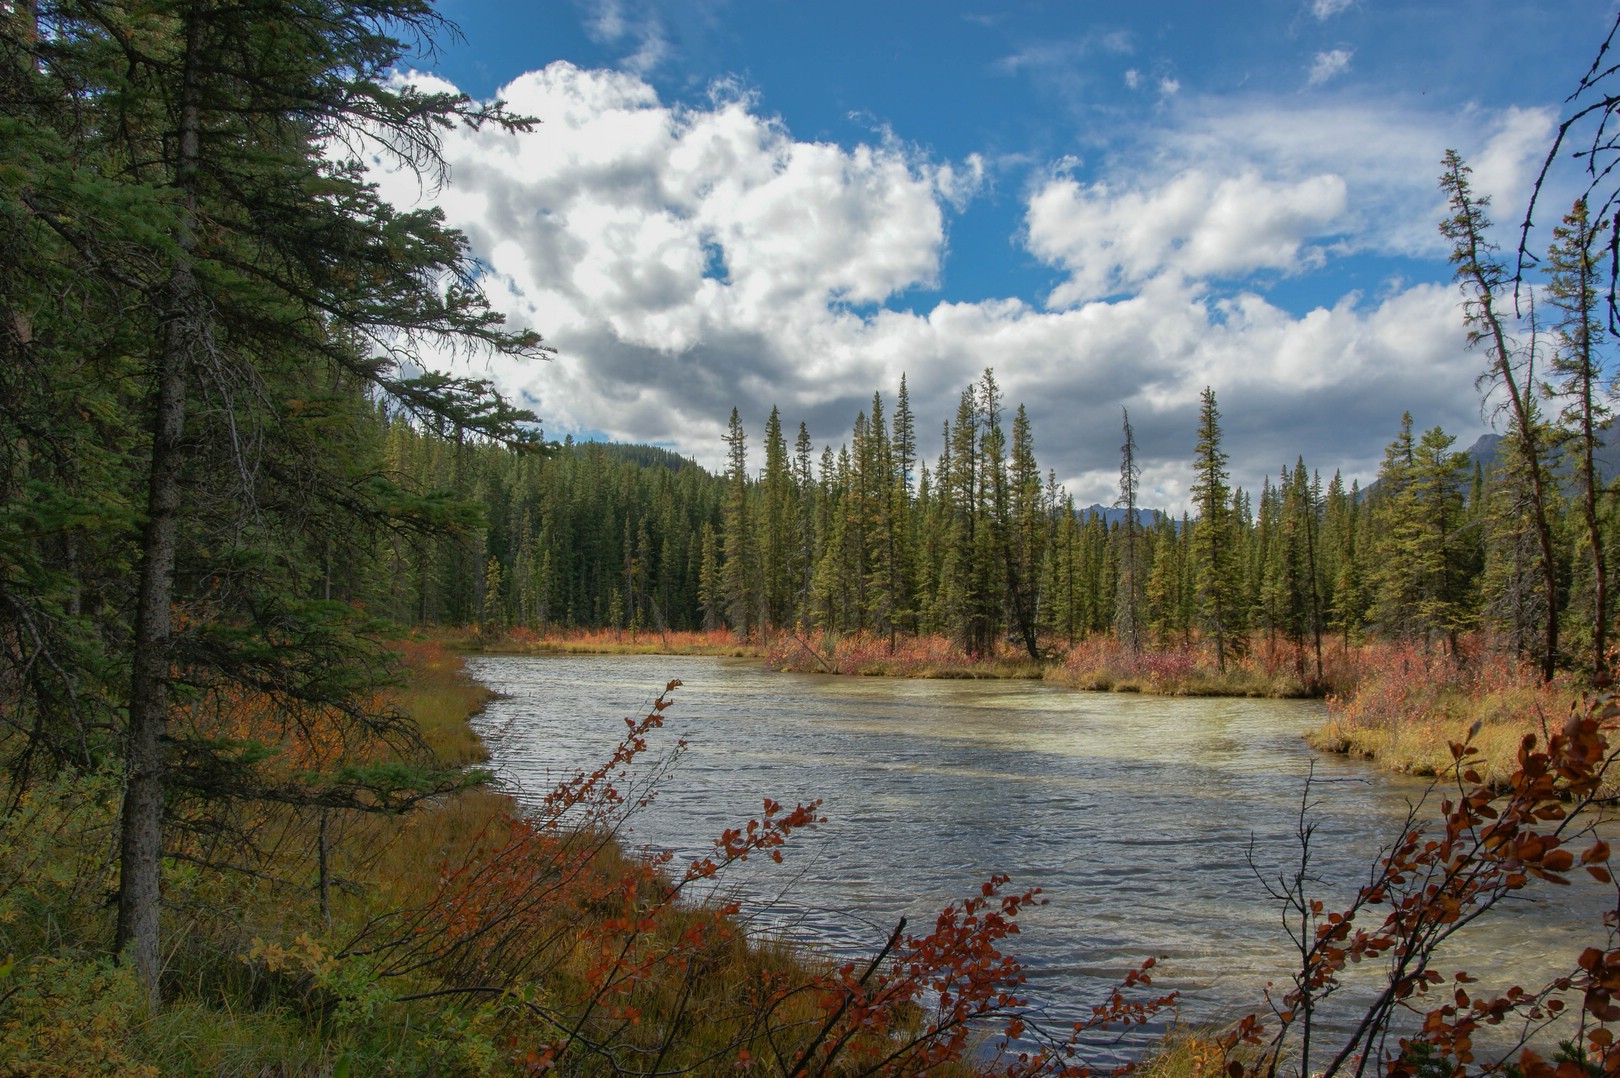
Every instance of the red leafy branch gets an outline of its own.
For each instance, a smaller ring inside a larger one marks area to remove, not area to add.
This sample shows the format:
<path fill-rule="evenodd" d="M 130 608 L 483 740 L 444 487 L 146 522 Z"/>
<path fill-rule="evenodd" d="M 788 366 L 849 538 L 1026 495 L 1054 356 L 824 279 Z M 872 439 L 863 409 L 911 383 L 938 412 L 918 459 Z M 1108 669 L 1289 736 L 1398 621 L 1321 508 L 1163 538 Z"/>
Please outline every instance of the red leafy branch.
<path fill-rule="evenodd" d="M 1516 985 L 1497 995 L 1476 995 L 1467 972 L 1446 977 L 1432 967 L 1448 938 L 1533 882 L 1562 887 L 1577 868 L 1603 883 L 1612 883 L 1609 845 L 1593 832 L 1593 819 L 1614 753 L 1605 734 L 1620 710 L 1607 695 L 1574 714 L 1542 749 L 1534 735 L 1524 737 L 1513 774 L 1499 786 L 1486 785 L 1471 763 L 1478 751 L 1466 743 L 1451 745 L 1457 792 L 1441 802 L 1438 822 L 1420 825 L 1415 808 L 1397 840 L 1349 906 L 1333 913 L 1304 895 L 1311 831 L 1303 822 L 1301 869 L 1275 896 L 1285 901 L 1302 959 L 1291 989 L 1270 1003 L 1269 1013 L 1254 1012 L 1237 1022 L 1222 1038 L 1229 1078 L 1275 1075 L 1292 1050 L 1324 1078 L 1342 1073 L 1391 1075 L 1495 1073 L 1511 1061 L 1523 1078 L 1620 1073 L 1620 1059 L 1609 1027 L 1620 1015 L 1610 995 L 1620 987 L 1620 954 L 1615 945 L 1616 913 L 1605 914 L 1607 945 L 1585 949 L 1568 973 L 1533 991 Z M 1320 1005 L 1340 987 L 1349 966 L 1379 963 L 1385 972 L 1372 1001 L 1352 1017 L 1348 1032 L 1322 1050 L 1314 1028 Z M 1575 1056 L 1551 1064 L 1526 1046 L 1561 1015 L 1570 1018 L 1578 1043 Z M 1484 1026 L 1510 1026 L 1510 1048 L 1485 1061 L 1477 1058 L 1474 1036 Z"/>

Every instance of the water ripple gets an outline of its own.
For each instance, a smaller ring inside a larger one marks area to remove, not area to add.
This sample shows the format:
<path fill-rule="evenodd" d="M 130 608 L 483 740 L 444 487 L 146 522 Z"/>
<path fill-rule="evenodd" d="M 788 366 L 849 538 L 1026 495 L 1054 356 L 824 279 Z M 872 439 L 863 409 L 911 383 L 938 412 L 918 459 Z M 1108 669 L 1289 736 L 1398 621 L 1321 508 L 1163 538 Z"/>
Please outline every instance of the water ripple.
<path fill-rule="evenodd" d="M 1015 946 L 1030 970 L 1029 995 L 1059 1020 L 1081 1017 L 1125 971 L 1150 955 L 1167 955 L 1157 983 L 1183 991 L 1181 1018 L 1194 1023 L 1217 1021 L 1258 1005 L 1265 982 L 1286 980 L 1290 967 L 1278 910 L 1255 875 L 1286 876 L 1298 867 L 1297 824 L 1306 775 L 1315 764 L 1313 874 L 1329 907 L 1347 901 L 1424 786 L 1305 749 L 1299 734 L 1320 720 L 1320 706 L 1308 702 L 1186 699 L 1079 693 L 1031 682 L 914 681 L 773 674 L 749 662 L 704 657 L 476 657 L 473 674 L 503 694 L 478 721 L 502 780 L 521 798 L 536 798 L 559 779 L 601 763 L 624 728 L 623 717 L 641 715 L 667 679 L 681 678 L 661 745 L 688 740 L 687 754 L 632 826 L 631 843 L 676 851 L 677 862 L 708 852 L 713 837 L 757 814 L 763 795 L 789 804 L 821 797 L 829 823 L 791 843 L 787 866 L 752 867 L 732 883 L 756 912 L 754 925 L 842 953 L 871 951 L 901 914 L 929 924 L 942 903 L 971 894 L 992 872 L 1008 873 L 1017 888 L 1040 886 L 1050 904 L 1028 912 Z M 1558 901 L 1520 901 L 1487 925 L 1474 927 L 1442 968 L 1485 970 L 1525 982 L 1578 950 L 1582 925 L 1595 925 L 1606 896 L 1599 887 L 1577 887 Z"/>

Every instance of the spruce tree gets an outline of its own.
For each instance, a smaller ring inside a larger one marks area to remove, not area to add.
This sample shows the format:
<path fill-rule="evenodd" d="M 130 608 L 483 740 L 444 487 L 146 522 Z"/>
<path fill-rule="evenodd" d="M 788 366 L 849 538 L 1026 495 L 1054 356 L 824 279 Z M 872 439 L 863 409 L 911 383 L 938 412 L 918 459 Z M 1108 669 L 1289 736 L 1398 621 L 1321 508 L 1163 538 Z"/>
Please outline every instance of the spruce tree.
<path fill-rule="evenodd" d="M 1607 326 L 1598 314 L 1599 258 L 1597 239 L 1609 227 L 1606 220 L 1591 222 L 1585 199 L 1578 200 L 1555 231 L 1548 257 L 1547 299 L 1558 315 L 1554 324 L 1555 346 L 1550 366 L 1553 380 L 1547 390 L 1562 399 L 1558 434 L 1573 462 L 1591 577 L 1591 673 L 1595 680 L 1605 674 L 1608 611 L 1606 557 L 1598 504 L 1601 485 L 1595 462 L 1600 432 L 1609 417 L 1609 388 L 1605 384 L 1600 352 L 1608 337 Z"/>
<path fill-rule="evenodd" d="M 807 621 L 811 581 L 817 561 L 817 538 L 816 525 L 819 491 L 815 481 L 811 459 L 812 445 L 806 425 L 801 421 L 794 447 L 793 480 L 796 500 L 795 543 L 792 561 L 793 599 L 792 618 L 802 625 Z"/>
<path fill-rule="evenodd" d="M 293 5 L 271 0 L 252 6 L 50 0 L 8 9 L 0 20 L 8 165 L 3 214 L 10 236 L 36 247 L 9 256 L 14 268 L 40 255 L 77 277 L 99 310 L 82 312 L 87 326 L 118 325 L 117 373 L 133 391 L 118 437 L 133 446 L 119 488 L 138 491 L 123 529 L 136 587 L 116 661 L 125 682 L 121 741 L 127 778 L 121 822 L 119 904 L 115 948 L 130 955 L 155 1007 L 158 1001 L 160 878 L 168 807 L 180 792 L 256 794 L 270 778 L 193 731 L 174 725 L 176 683 L 220 694 L 233 684 L 272 692 L 284 714 L 322 715 L 358 729 L 403 729 L 366 709 L 371 686 L 332 675 L 369 647 L 318 590 L 326 541 L 313 530 L 332 501 L 382 520 L 400 500 L 379 475 L 358 475 L 324 453 L 320 426 L 374 394 L 458 430 L 518 439 L 517 414 L 477 381 L 419 374 L 422 345 L 477 345 L 534 355 L 538 338 L 505 331 L 485 301 L 461 240 L 434 211 L 396 211 L 365 181 L 361 158 L 375 155 L 430 174 L 438 167 L 438 135 L 449 124 L 511 121 L 458 95 L 420 91 L 393 76 L 414 40 L 429 44 L 445 23 L 415 0 Z M 86 341 L 19 330 L 17 292 L 6 287 L 10 344 L 28 371 L 47 369 Z M 277 791 L 285 803 L 354 801 L 357 790 L 325 781 Z M 175 611 L 212 614 L 179 633 Z"/>
<path fill-rule="evenodd" d="M 1483 382 L 1502 391 L 1510 421 L 1508 445 L 1520 462 L 1511 474 L 1526 486 L 1522 501 L 1536 544 L 1544 614 L 1540 664 L 1542 680 L 1550 682 L 1555 672 L 1558 653 L 1559 580 L 1550 506 L 1556 491 L 1547 470 L 1545 428 L 1536 414 L 1533 357 L 1520 350 L 1509 336 L 1505 317 L 1498 309 L 1498 299 L 1510 279 L 1487 235 L 1491 224 L 1486 212 L 1490 199 L 1473 193 L 1469 168 L 1455 150 L 1446 151 L 1440 184 L 1448 199 L 1450 215 L 1439 228 L 1452 245 L 1451 261 L 1456 267 L 1456 279 L 1463 290 L 1470 346 L 1483 347 L 1488 365 Z"/>
<path fill-rule="evenodd" d="M 1039 660 L 1039 632 L 1040 586 L 1048 517 L 1039 467 L 1034 451 L 1033 434 L 1025 407 L 1020 403 L 1015 413 L 1010 457 L 1008 462 L 1009 510 L 1009 532 L 1007 546 L 1007 581 L 1013 624 L 1031 659 Z"/>
<path fill-rule="evenodd" d="M 1128 411 L 1122 407 L 1123 440 L 1121 451 L 1119 495 L 1114 505 L 1124 509 L 1125 517 L 1120 535 L 1119 572 L 1120 581 L 1115 619 L 1116 631 L 1120 640 L 1135 654 L 1141 650 L 1144 597 L 1147 582 L 1142 531 L 1138 518 L 1137 503 L 1141 469 L 1136 462 L 1136 445 Z"/>
<path fill-rule="evenodd" d="M 1450 451 L 1455 439 L 1435 426 L 1413 442 L 1410 414 L 1404 416 L 1400 436 L 1386 451 L 1385 467 L 1380 474 L 1379 506 L 1375 518 L 1379 539 L 1377 596 L 1372 614 L 1385 634 L 1429 642 L 1442 636 L 1455 654 L 1458 633 L 1470 623 L 1471 605 L 1467 601 L 1468 559 L 1461 532 L 1468 455 Z"/>
<path fill-rule="evenodd" d="M 730 627 L 746 639 L 756 625 L 756 543 L 751 521 L 750 479 L 747 465 L 746 438 L 737 409 L 733 407 L 725 439 L 727 450 L 726 491 L 722 532 L 723 562 L 721 566 L 723 599 L 726 619 Z"/>
<path fill-rule="evenodd" d="M 1221 449 L 1220 418 L 1213 389 L 1208 387 L 1202 392 L 1197 444 L 1195 448 L 1195 481 L 1190 493 L 1199 515 L 1193 526 L 1190 542 L 1196 564 L 1197 607 L 1204 626 L 1215 640 L 1218 671 L 1225 673 L 1229 629 L 1234 620 L 1238 598 L 1237 569 L 1234 547 L 1226 452 Z"/>
<path fill-rule="evenodd" d="M 793 572 L 795 549 L 794 536 L 797 512 L 793 476 L 778 409 L 773 407 L 765 428 L 765 467 L 760 486 L 759 558 L 764 591 L 764 616 L 767 627 L 778 628 L 791 623 L 797 587 Z"/>

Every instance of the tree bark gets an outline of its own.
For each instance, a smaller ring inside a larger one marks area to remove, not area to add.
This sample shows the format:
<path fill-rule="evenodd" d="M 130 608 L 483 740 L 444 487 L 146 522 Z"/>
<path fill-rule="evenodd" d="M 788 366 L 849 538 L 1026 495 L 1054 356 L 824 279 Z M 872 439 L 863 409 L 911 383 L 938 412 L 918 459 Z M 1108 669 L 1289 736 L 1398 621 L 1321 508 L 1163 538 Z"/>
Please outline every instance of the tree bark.
<path fill-rule="evenodd" d="M 1542 462 L 1539 429 L 1533 410 L 1534 374 L 1527 357 L 1523 385 L 1513 368 L 1513 353 L 1502 321 L 1495 308 L 1495 296 L 1500 280 L 1482 230 L 1489 225 L 1482 212 L 1487 200 L 1473 197 L 1467 179 L 1468 169 L 1454 151 L 1448 151 L 1445 160 L 1447 171 L 1442 180 L 1457 215 L 1442 227 L 1442 233 L 1455 242 L 1452 261 L 1459 265 L 1458 278 L 1474 289 L 1476 337 L 1485 341 L 1491 359 L 1487 377 L 1504 385 L 1516 427 L 1513 432 L 1514 446 L 1528 470 L 1531 518 L 1541 560 L 1546 602 L 1543 651 L 1540 663 L 1543 682 L 1551 682 L 1556 672 L 1559 626 L 1558 575 L 1552 532 L 1547 510 L 1548 498 Z"/>
<path fill-rule="evenodd" d="M 115 950 L 132 961 L 154 1013 L 160 1005 L 160 922 L 168 687 L 172 648 L 171 611 L 186 452 L 185 433 L 187 386 L 195 363 L 208 349 L 211 334 L 193 265 L 196 248 L 196 188 L 200 139 L 200 111 L 196 71 L 201 19 L 193 14 L 188 23 L 174 182 L 182 194 L 176 230 L 177 261 L 161 290 L 162 316 L 155 367 L 155 395 L 146 518 L 141 540 L 140 575 L 133 647 L 127 735 L 126 780 L 120 834 L 120 885 Z"/>

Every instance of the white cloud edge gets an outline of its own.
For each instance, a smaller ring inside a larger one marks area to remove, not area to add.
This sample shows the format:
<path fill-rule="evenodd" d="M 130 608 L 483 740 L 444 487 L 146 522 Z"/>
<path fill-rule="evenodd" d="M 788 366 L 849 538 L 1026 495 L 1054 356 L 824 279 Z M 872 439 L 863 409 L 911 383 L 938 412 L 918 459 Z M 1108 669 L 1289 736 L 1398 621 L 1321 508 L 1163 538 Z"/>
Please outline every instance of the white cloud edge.
<path fill-rule="evenodd" d="M 532 263 L 541 253 L 524 247 L 518 234 L 492 243 L 489 202 L 459 186 L 448 201 L 495 269 L 493 294 L 518 320 L 532 321 L 555 342 L 588 326 L 604 367 L 600 375 L 569 362 L 524 372 L 499 369 L 504 383 L 535 394 L 556 422 L 636 440 L 664 441 L 708 464 L 717 461 L 719 449 L 695 429 L 718 428 L 723 417 L 687 412 L 657 384 L 619 385 L 602 408 L 590 403 L 633 355 L 683 357 L 689 361 L 706 347 L 757 337 L 780 355 L 760 359 L 772 373 L 754 390 L 745 370 L 719 388 L 743 393 L 784 389 L 783 411 L 818 409 L 847 395 L 868 400 L 873 389 L 891 391 L 901 371 L 909 371 L 914 395 L 928 383 L 927 397 L 943 403 L 976 374 L 984 356 L 1011 342 L 998 369 L 1006 381 L 1048 401 L 1068 398 L 1071 381 L 1053 377 L 1051 357 L 1030 349 L 1051 349 L 1050 334 L 1078 318 L 1090 332 L 1130 325 L 1144 306 L 1157 313 L 1140 321 L 1172 339 L 1151 352 L 1151 362 L 1164 368 L 1138 397 L 1149 413 L 1184 410 L 1204 383 L 1243 393 L 1244 373 L 1270 369 L 1277 378 L 1300 372 L 1290 350 L 1326 326 L 1361 348 L 1342 369 L 1362 369 L 1372 377 L 1390 360 L 1390 327 L 1420 294 L 1432 328 L 1435 304 L 1453 314 L 1454 298 L 1437 300 L 1428 286 L 1398 287 L 1376 304 L 1364 308 L 1354 301 L 1294 319 L 1253 295 L 1221 300 L 1207 295 L 1201 282 L 1224 265 L 1236 274 L 1255 267 L 1222 262 L 1221 247 L 1199 247 L 1196 223 L 1172 245 L 1123 276 L 1122 297 L 1104 304 L 1082 287 L 1044 313 L 1016 299 L 969 305 L 939 304 L 925 316 L 880 310 L 868 318 L 852 318 L 841 304 L 851 299 L 879 304 L 902 288 L 929 286 L 943 256 L 942 206 L 959 211 L 985 183 L 985 162 L 975 154 L 958 163 L 923 163 L 894 146 L 842 148 L 795 142 L 774 118 L 757 116 L 748 96 L 717 94 L 709 109 L 673 108 L 633 76 L 551 65 L 552 79 L 584 97 L 653 122 L 639 135 L 667 150 L 726 118 L 754 141 L 743 149 L 766 154 L 770 172 L 737 192 L 741 197 L 705 205 L 702 182 L 673 186 L 668 156 L 616 158 L 684 208 L 674 215 L 649 212 L 620 222 L 636 240 L 618 259 L 600 260 L 583 283 L 621 301 L 641 287 L 640 300 L 616 312 L 565 294 Z M 854 282 L 823 261 L 799 266 L 800 283 L 764 305 L 747 309 L 737 281 L 716 282 L 689 253 L 735 230 L 752 197 L 790 173 L 799 155 L 828 158 L 837 168 L 819 174 L 832 201 L 853 191 L 847 181 L 865 178 L 870 189 L 853 194 L 857 203 L 887 191 L 897 210 L 917 209 L 899 234 L 877 247 L 913 252 L 864 282 Z M 1286 204 L 1288 194 L 1315 193 L 1257 265 L 1288 272 L 1319 256 L 1344 214 L 1332 174 L 1273 180 L 1252 172 L 1211 182 L 1253 186 Z M 1504 117 L 1476 168 L 1484 185 L 1521 183 L 1525 153 L 1545 119 L 1533 109 Z M 1400 362 L 1457 367 L 1455 341 L 1436 343 L 1430 334 L 1426 356 L 1400 355 Z M 489 185 L 496 194 L 531 188 L 538 180 L 532 169 L 516 168 Z M 1227 341 L 1227 350 L 1187 350 L 1175 333 Z M 1271 343 L 1260 364 L 1230 341 L 1258 341 L 1263 333 Z M 679 302 L 660 306 L 648 275 L 661 276 Z M 1070 365 L 1084 368 L 1105 354 L 1094 347 L 1065 356 Z M 590 119 L 588 110 L 561 119 L 562 129 L 576 131 Z M 831 394 L 815 387 L 864 379 L 869 384 Z M 577 273 L 590 265 L 588 253 L 562 263 Z M 1042 255 L 1059 266 L 1066 257 L 1058 245 Z M 570 161 L 570 168 L 605 166 L 600 159 Z M 944 340 L 937 328 L 948 324 L 964 334 Z M 1176 458 L 1160 454 L 1157 465 L 1174 472 Z M 1072 483 L 1096 470 L 1070 466 Z M 647 421 L 661 413 L 671 417 L 661 429 Z M 1134 192 L 1139 199 L 1164 195 L 1161 190 Z M 1041 241 L 1030 233 L 1031 250 L 1042 254 Z M 656 236 L 675 244 L 660 254 Z M 510 100 L 521 79 L 501 92 Z M 555 119 L 547 124 L 548 136 L 560 130 Z"/>

